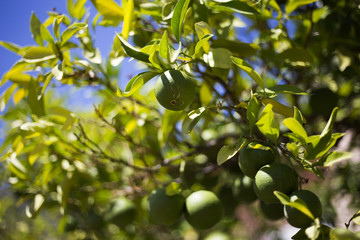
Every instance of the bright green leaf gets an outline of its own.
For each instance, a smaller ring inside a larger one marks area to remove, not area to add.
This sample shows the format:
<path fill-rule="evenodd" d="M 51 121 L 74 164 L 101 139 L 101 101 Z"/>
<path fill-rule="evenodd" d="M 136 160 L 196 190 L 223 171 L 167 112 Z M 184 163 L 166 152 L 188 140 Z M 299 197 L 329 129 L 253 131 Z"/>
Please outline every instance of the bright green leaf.
<path fill-rule="evenodd" d="M 160 57 L 161 57 L 168 60 L 169 58 L 169 44 L 168 40 L 167 31 L 165 30 L 160 42 L 160 48 L 159 53 Z"/>
<path fill-rule="evenodd" d="M 282 193 L 278 191 L 274 191 L 274 195 L 278 198 L 283 205 L 286 205 L 294 208 L 298 210 L 312 219 L 315 220 L 315 218 L 304 201 L 298 198 L 293 201 L 291 201 L 289 197 L 283 193 Z"/>
<path fill-rule="evenodd" d="M 208 34 L 208 35 L 203 36 L 203 38 L 198 41 L 195 47 L 195 51 L 193 56 L 194 58 L 199 57 L 201 53 L 201 49 L 204 49 L 204 52 L 209 54 L 210 48 L 210 46 L 208 40 L 214 36 L 212 34 Z"/>
<path fill-rule="evenodd" d="M 33 63 L 40 62 L 55 58 L 56 56 L 53 51 L 49 48 L 43 47 L 32 47 L 28 49 L 23 56 L 23 58 L 26 62 Z"/>
<path fill-rule="evenodd" d="M 179 43 L 180 41 L 180 39 L 181 31 L 184 19 L 190 0 L 178 0 L 176 4 L 173 15 L 171 19 L 171 29 L 173 33 L 173 34 Z"/>
<path fill-rule="evenodd" d="M 21 47 L 13 43 L 9 42 L 0 41 L 0 46 L 4 46 L 3 47 L 18 54 L 21 49 Z"/>
<path fill-rule="evenodd" d="M 301 124 L 294 118 L 288 118 L 283 121 L 283 122 L 285 126 L 291 130 L 294 134 L 298 136 L 301 141 L 302 144 L 305 145 L 306 145 L 308 136 L 305 130 Z"/>
<path fill-rule="evenodd" d="M 210 86 L 204 81 L 201 86 L 199 92 L 200 100 L 203 106 L 208 106 L 212 99 L 212 90 Z"/>
<path fill-rule="evenodd" d="M 5 108 L 7 103 L 9 100 L 11 96 L 17 87 L 17 85 L 15 84 L 11 85 L 0 97 L 0 110 L 1 112 L 4 111 Z"/>
<path fill-rule="evenodd" d="M 213 48 L 226 48 L 236 56 L 241 57 L 248 57 L 256 54 L 257 52 L 260 48 L 259 46 L 253 43 L 244 43 L 239 41 L 235 41 L 224 39 L 216 39 L 218 40 L 213 40 L 211 46 Z"/>
<path fill-rule="evenodd" d="M 273 106 L 269 103 L 263 110 L 256 124 L 262 134 L 267 138 L 276 143 L 279 136 L 279 123 L 277 119 L 276 119 L 272 110 Z"/>
<path fill-rule="evenodd" d="M 232 53 L 228 50 L 224 48 L 214 48 L 216 49 L 212 49 L 208 54 L 204 56 L 204 60 L 208 63 L 210 67 L 214 68 L 229 69 L 232 67 L 232 63 L 231 58 Z"/>
<path fill-rule="evenodd" d="M 354 155 L 353 153 L 349 152 L 343 152 L 333 151 L 327 156 L 323 164 L 323 166 L 328 167 L 332 166 L 334 164 L 344 160 L 351 159 Z"/>
<path fill-rule="evenodd" d="M 239 138 L 236 143 L 235 145 L 231 146 L 226 145 L 222 147 L 218 153 L 217 157 L 217 161 L 218 165 L 220 165 L 224 163 L 236 155 L 242 148 L 246 146 L 249 142 L 247 139 L 243 138 Z"/>
<path fill-rule="evenodd" d="M 285 9 L 286 13 L 289 15 L 295 10 L 300 7 L 302 6 L 316 2 L 318 0 L 289 0 L 286 2 Z"/>
<path fill-rule="evenodd" d="M 152 65 L 157 68 L 161 70 L 162 70 L 162 68 L 160 60 L 158 56 L 158 54 L 157 47 L 158 47 L 157 43 L 154 43 L 151 48 L 149 54 L 149 60 Z"/>
<path fill-rule="evenodd" d="M 157 73 L 155 72 L 142 72 L 131 78 L 129 82 L 127 84 L 124 92 L 119 91 L 117 95 L 126 97 L 130 96 L 142 86 L 147 82 L 157 75 Z"/>
<path fill-rule="evenodd" d="M 123 23 L 122 36 L 123 36 L 125 40 L 127 40 L 130 32 L 132 29 L 133 22 L 135 10 L 134 7 L 134 0 L 128 0 L 126 5 L 124 17 Z"/>
<path fill-rule="evenodd" d="M 60 24 L 64 19 L 64 15 L 58 15 L 60 16 L 56 16 L 54 19 L 53 24 L 53 31 L 56 38 L 57 39 L 59 40 L 60 36 L 60 30 L 59 32 Z"/>
<path fill-rule="evenodd" d="M 261 77 L 248 63 L 241 59 L 236 57 L 231 57 L 231 59 L 233 62 L 234 63 L 248 74 L 263 90 L 265 87 Z"/>
<path fill-rule="evenodd" d="M 63 45 L 75 34 L 82 29 L 86 28 L 87 26 L 87 24 L 83 23 L 75 23 L 71 25 L 61 34 L 61 45 Z"/>
<path fill-rule="evenodd" d="M 205 107 L 200 107 L 200 108 L 193 110 L 187 114 L 187 115 L 183 121 L 182 126 L 182 134 L 185 135 L 189 134 L 195 126 L 198 123 L 205 111 L 206 110 Z"/>
<path fill-rule="evenodd" d="M 269 98 L 263 98 L 265 99 L 261 99 L 261 102 L 266 105 L 270 104 L 273 105 L 273 111 L 287 117 L 292 117 L 293 115 L 293 109 L 273 99 Z"/>
<path fill-rule="evenodd" d="M 252 134 L 253 127 L 254 127 L 258 117 L 259 110 L 259 106 L 257 98 L 256 98 L 252 93 L 251 98 L 248 104 L 246 114 L 249 121 L 250 127 L 250 131 Z"/>

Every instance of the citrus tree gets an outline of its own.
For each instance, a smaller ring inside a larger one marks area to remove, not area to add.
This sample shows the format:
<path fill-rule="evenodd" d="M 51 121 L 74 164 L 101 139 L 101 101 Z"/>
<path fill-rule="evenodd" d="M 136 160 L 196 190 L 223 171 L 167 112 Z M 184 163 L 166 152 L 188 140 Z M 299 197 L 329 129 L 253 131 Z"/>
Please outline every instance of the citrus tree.
<path fill-rule="evenodd" d="M 19 55 L 19 60 L 2 76 L 0 106 L 6 126 L 6 135 L 1 147 L 1 177 L 4 188 L 0 206 L 0 230 L 5 239 L 23 239 L 28 237 L 70 239 L 264 239 L 290 239 L 282 234 L 284 228 L 296 227 L 292 239 L 360 239 L 357 229 L 359 202 L 359 169 L 360 59 L 360 10 L 358 1 L 314 0 L 261 1 L 245 0 L 158 0 L 152 1 L 124 0 L 120 3 L 113 0 L 67 0 L 68 13 L 48 12 L 48 19 L 40 20 L 34 12 L 29 23 L 35 43 L 30 46 L 19 46 L 14 43 L 0 41 L 1 46 Z M 108 54 L 100 53 L 95 41 L 96 30 L 103 27 L 113 29 L 114 40 Z M 89 111 L 80 108 L 85 102 L 83 92 L 70 96 L 66 89 L 85 89 L 95 93 L 93 109 Z M 125 71 L 130 78 L 119 78 L 120 71 Z M 126 68 L 128 61 L 136 62 L 136 67 Z M 76 97 L 70 105 L 66 103 L 69 97 Z"/>

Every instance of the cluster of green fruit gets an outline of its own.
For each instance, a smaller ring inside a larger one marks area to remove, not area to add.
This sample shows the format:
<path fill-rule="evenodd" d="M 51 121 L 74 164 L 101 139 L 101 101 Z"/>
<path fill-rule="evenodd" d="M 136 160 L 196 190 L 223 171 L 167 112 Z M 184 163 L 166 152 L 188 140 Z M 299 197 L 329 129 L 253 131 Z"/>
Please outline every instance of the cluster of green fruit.
<path fill-rule="evenodd" d="M 313 223 L 313 219 L 297 209 L 288 205 L 283 206 L 273 192 L 278 191 L 290 196 L 290 202 L 295 202 L 300 200 L 305 203 L 308 209 L 315 218 L 320 218 L 322 214 L 322 206 L 320 200 L 313 192 L 306 190 L 298 190 L 299 187 L 297 173 L 290 167 L 280 162 L 276 161 L 277 153 L 274 149 L 267 145 L 256 142 L 251 142 L 240 151 L 238 161 L 240 168 L 245 175 L 254 180 L 254 190 L 256 195 L 261 201 L 260 208 L 265 216 L 271 220 L 278 220 L 284 216 L 289 224 L 298 228 L 304 228 L 308 227 Z"/>
<path fill-rule="evenodd" d="M 213 192 L 204 190 L 195 191 L 185 199 L 180 193 L 172 194 L 173 195 L 167 194 L 165 188 L 160 188 L 151 192 L 150 196 L 148 198 L 148 208 L 150 219 L 153 223 L 169 226 L 173 225 L 180 220 L 181 216 L 184 214 L 187 221 L 196 229 L 207 229 L 213 226 L 221 220 L 223 215 L 223 207 L 218 197 Z M 119 198 L 115 201 L 114 201 L 106 216 L 106 220 L 122 228 L 134 222 L 136 218 L 136 211 L 137 213 L 136 205 L 131 201 L 125 198 Z"/>

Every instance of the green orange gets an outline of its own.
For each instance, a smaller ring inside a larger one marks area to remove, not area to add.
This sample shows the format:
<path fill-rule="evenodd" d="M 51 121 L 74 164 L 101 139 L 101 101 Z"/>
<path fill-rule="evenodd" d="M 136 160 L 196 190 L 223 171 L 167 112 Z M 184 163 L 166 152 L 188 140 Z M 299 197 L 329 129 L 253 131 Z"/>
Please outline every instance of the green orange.
<path fill-rule="evenodd" d="M 263 166 L 267 164 L 269 164 L 275 161 L 276 157 L 276 156 L 273 150 L 269 147 L 264 145 L 257 142 L 251 142 L 239 152 L 238 163 L 240 168 L 245 175 L 251 178 L 254 178 L 258 170 Z"/>
<path fill-rule="evenodd" d="M 293 169 L 286 165 L 281 163 L 273 163 L 268 165 L 263 166 L 257 173 L 255 177 L 255 181 L 254 188 L 255 192 L 259 199 L 265 202 L 272 203 L 278 203 L 279 201 L 273 192 L 275 191 L 279 191 L 283 193 L 288 195 L 297 190 L 298 184 L 297 174 Z"/>
<path fill-rule="evenodd" d="M 221 203 L 219 199 L 213 192 L 205 190 L 199 190 L 191 194 L 186 198 L 185 207 L 185 218 L 194 228 L 199 229 L 206 229 L 210 228 L 219 222 L 223 216 L 223 208 Z"/>
<path fill-rule="evenodd" d="M 114 201 L 106 215 L 106 219 L 111 222 L 119 226 L 120 227 L 124 227 L 129 224 L 135 221 L 136 215 L 137 209 L 136 211 L 136 206 L 133 202 L 128 199 L 122 197 L 120 198 L 119 198 Z"/>
<path fill-rule="evenodd" d="M 177 222 L 180 218 L 182 214 L 184 206 L 184 201 L 185 203 L 184 197 L 180 194 L 168 195 L 165 188 L 161 188 L 153 191 L 150 195 L 148 199 L 148 207 L 150 218 L 153 221 L 158 224 L 167 225 L 167 226 L 172 225 Z"/>
<path fill-rule="evenodd" d="M 321 217 L 322 213 L 322 205 L 319 199 L 313 192 L 306 190 L 298 190 L 300 191 L 296 191 L 290 195 L 290 201 L 294 203 L 297 199 L 301 199 L 306 205 L 308 209 L 312 214 L 314 218 L 318 218 Z M 302 212 L 297 209 L 290 206 L 285 206 L 284 209 L 285 217 L 289 224 L 295 227 L 302 228 L 308 227 L 309 226 L 313 223 L 313 219 L 306 215 Z"/>
<path fill-rule="evenodd" d="M 268 219 L 274 221 L 278 220 L 284 217 L 284 206 L 280 203 L 268 203 L 261 201 L 260 202 L 260 209 L 264 216 Z"/>
<path fill-rule="evenodd" d="M 168 70 L 163 73 L 158 79 L 155 86 L 155 95 L 158 101 L 164 108 L 175 111 L 179 111 L 184 110 L 187 106 L 191 104 L 194 98 L 195 94 L 195 87 L 191 80 L 183 76 L 183 75 L 180 71 L 171 69 L 173 70 Z"/>

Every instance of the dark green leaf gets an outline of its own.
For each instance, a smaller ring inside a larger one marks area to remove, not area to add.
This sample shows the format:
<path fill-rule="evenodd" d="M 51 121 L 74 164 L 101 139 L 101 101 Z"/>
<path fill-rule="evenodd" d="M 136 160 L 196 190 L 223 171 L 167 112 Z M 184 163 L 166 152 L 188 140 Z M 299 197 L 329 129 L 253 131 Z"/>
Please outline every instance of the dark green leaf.
<path fill-rule="evenodd" d="M 180 42 L 180 38 L 182 26 L 184 19 L 186 11 L 187 11 L 190 0 L 178 0 L 176 4 L 173 15 L 171 19 L 171 27 L 173 34 L 177 40 L 179 42 Z"/>
<path fill-rule="evenodd" d="M 285 93 L 297 95 L 307 95 L 307 93 L 299 88 L 295 86 L 286 84 L 282 84 L 284 85 L 278 85 L 271 87 L 267 88 L 270 90 L 276 93 Z"/>
<path fill-rule="evenodd" d="M 256 54 L 257 52 L 260 48 L 259 46 L 253 43 L 250 44 L 237 41 L 228 40 L 224 39 L 219 39 L 212 41 L 211 47 L 214 48 L 225 48 L 227 49 L 235 55 L 239 57 L 248 57 Z"/>
<path fill-rule="evenodd" d="M 300 7 L 302 6 L 316 2 L 318 0 L 289 0 L 286 2 L 285 9 L 286 13 L 289 15 L 295 10 Z"/>
<path fill-rule="evenodd" d="M 43 97 L 38 90 L 37 85 L 33 80 L 28 86 L 28 92 L 29 90 L 27 101 L 31 110 L 33 114 L 38 116 L 39 117 L 43 116 L 45 115 L 44 104 L 44 99 Z"/>
<path fill-rule="evenodd" d="M 290 48 L 292 49 L 288 49 L 282 52 L 278 55 L 278 59 L 281 61 L 288 63 L 293 66 L 304 67 L 308 67 L 312 65 L 313 61 L 313 59 L 311 55 L 304 49 L 294 48 Z"/>
<path fill-rule="evenodd" d="M 128 42 L 119 35 L 117 35 L 120 40 L 122 46 L 126 54 L 131 57 L 137 60 L 139 60 L 145 62 L 150 63 L 149 59 L 149 55 L 144 53 L 130 45 Z"/>

